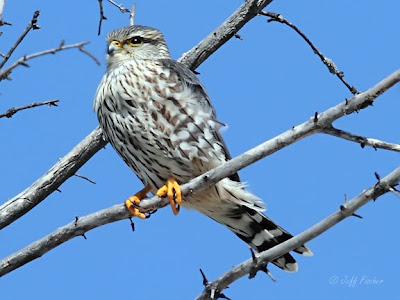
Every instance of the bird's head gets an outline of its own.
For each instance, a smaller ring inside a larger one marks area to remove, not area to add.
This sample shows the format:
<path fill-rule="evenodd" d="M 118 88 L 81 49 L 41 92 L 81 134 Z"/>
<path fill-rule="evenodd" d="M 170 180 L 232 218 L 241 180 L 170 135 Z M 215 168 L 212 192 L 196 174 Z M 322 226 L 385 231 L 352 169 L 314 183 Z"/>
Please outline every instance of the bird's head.
<path fill-rule="evenodd" d="M 153 60 L 162 59 L 169 59 L 170 57 L 169 51 L 165 41 L 164 37 L 160 31 L 154 28 L 138 25 L 132 25 L 134 26 L 129 26 L 118 29 L 111 32 L 106 36 L 108 46 L 107 51 L 107 63 L 109 66 L 122 61 L 135 59 L 136 60 L 149 59 Z"/>

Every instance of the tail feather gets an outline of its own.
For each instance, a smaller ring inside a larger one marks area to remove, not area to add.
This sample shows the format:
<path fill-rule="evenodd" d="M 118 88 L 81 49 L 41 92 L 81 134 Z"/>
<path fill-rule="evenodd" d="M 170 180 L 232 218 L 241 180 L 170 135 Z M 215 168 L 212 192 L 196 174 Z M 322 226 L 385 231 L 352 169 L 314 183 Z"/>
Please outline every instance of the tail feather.
<path fill-rule="evenodd" d="M 260 199 L 244 190 L 242 185 L 225 178 L 216 187 L 219 200 L 218 209 L 210 210 L 198 209 L 218 222 L 226 226 L 232 231 L 241 239 L 247 243 L 253 248 L 259 252 L 267 250 L 291 238 L 292 235 L 261 213 L 264 207 Z M 296 272 L 298 268 L 297 262 L 290 253 L 287 253 L 271 262 L 283 270 L 291 272 Z M 307 246 L 303 245 L 293 250 L 293 251 L 306 256 L 313 256 L 311 251 Z"/>
<path fill-rule="evenodd" d="M 291 238 L 292 235 L 261 213 L 245 206 L 240 206 L 231 209 L 231 215 L 235 214 L 248 224 L 245 226 L 241 225 L 241 230 L 240 234 L 235 228 L 228 226 L 237 236 L 247 243 L 253 248 L 259 252 L 265 251 Z M 289 252 L 271 262 L 283 270 L 291 272 L 296 272 L 298 268 L 297 262 Z M 311 251 L 307 246 L 303 245 L 293 250 L 293 251 L 306 256 L 313 256 Z M 248 230 L 244 230 L 245 227 Z"/>

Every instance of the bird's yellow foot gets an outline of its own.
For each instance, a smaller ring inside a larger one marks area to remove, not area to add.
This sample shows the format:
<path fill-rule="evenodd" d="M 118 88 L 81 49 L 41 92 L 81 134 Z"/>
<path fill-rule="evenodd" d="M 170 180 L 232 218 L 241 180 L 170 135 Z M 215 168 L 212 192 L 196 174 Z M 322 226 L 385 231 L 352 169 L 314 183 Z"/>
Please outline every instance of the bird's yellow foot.
<path fill-rule="evenodd" d="M 147 186 L 145 187 L 134 195 L 128 198 L 125 202 L 125 204 L 127 208 L 132 214 L 134 216 L 144 219 L 146 218 L 146 215 L 143 213 L 139 211 L 140 210 L 133 205 L 135 204 L 139 204 L 141 200 L 141 199 L 145 198 L 147 194 L 151 189 L 151 187 L 149 186 Z"/>
<path fill-rule="evenodd" d="M 166 184 L 157 191 L 157 196 L 159 197 L 163 197 L 168 196 L 174 215 L 178 214 L 180 209 L 180 205 L 182 201 L 182 197 L 180 185 L 177 182 L 175 178 L 172 177 L 167 180 Z"/>

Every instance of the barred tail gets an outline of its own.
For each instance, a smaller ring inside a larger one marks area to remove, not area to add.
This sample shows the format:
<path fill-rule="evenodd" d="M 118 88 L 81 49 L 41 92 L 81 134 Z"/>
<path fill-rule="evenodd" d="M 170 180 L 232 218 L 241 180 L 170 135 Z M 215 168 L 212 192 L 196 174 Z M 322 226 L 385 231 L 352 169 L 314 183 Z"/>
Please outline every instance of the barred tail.
<path fill-rule="evenodd" d="M 218 222 L 226 226 L 237 235 L 237 236 L 259 252 L 269 249 L 291 238 L 292 235 L 261 213 L 263 209 L 260 205 L 260 200 L 255 196 L 243 189 L 241 184 L 225 179 L 216 185 L 220 199 L 220 204 L 218 214 L 214 212 L 205 213 Z M 271 262 L 285 271 L 293 272 L 297 272 L 298 266 L 296 261 L 289 252 Z M 303 245 L 293 250 L 293 251 L 306 256 L 312 256 L 313 254 L 307 246 Z"/>

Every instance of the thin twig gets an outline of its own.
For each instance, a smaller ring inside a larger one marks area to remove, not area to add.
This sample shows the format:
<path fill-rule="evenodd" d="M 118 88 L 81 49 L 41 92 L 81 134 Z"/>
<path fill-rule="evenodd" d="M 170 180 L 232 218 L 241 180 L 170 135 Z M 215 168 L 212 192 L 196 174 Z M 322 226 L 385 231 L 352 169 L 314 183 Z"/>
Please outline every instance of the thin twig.
<path fill-rule="evenodd" d="M 25 37 L 31 29 L 37 30 L 35 29 L 40 29 L 40 27 L 41 26 L 37 25 L 37 19 L 40 13 L 40 11 L 38 10 L 34 12 L 32 19 L 24 31 L 14 44 L 10 49 L 6 55 L 5 53 L 5 56 L 3 60 L 0 64 L 0 69 L 2 68 L 11 56 L 12 54 Z M 0 77 L 1 79 L 1 75 Z"/>
<path fill-rule="evenodd" d="M 122 6 L 122 4 L 119 5 L 112 0 L 108 0 L 108 2 L 117 7 L 121 12 L 121 13 L 125 13 L 130 12 L 130 10 Z"/>
<path fill-rule="evenodd" d="M 296 26 L 287 20 L 280 14 L 271 12 L 261 11 L 260 15 L 266 16 L 271 18 L 267 21 L 271 22 L 275 21 L 284 24 L 288 26 L 294 30 L 305 40 L 307 44 L 311 47 L 315 54 L 319 56 L 321 60 L 327 67 L 331 73 L 336 75 L 349 90 L 353 94 L 357 94 L 357 89 L 349 84 L 344 80 L 344 73 L 338 69 L 336 65 L 333 60 L 324 56 L 316 47 L 304 33 Z"/>
<path fill-rule="evenodd" d="M 52 100 L 43 102 L 37 102 L 31 103 L 31 104 L 16 108 L 12 108 L 8 109 L 5 113 L 0 114 L 0 118 L 1 118 L 5 117 L 10 118 L 16 113 L 19 111 L 32 108 L 39 106 L 48 105 L 49 107 L 54 106 L 59 106 L 56 104 L 60 101 L 58 99 L 54 99 L 56 100 Z"/>
<path fill-rule="evenodd" d="M 136 7 L 136 3 L 133 3 L 130 13 L 129 22 L 132 27 L 135 23 L 134 21 L 135 19 Z"/>
<path fill-rule="evenodd" d="M 377 198 L 391 190 L 400 180 L 400 166 L 378 183 L 365 190 L 347 203 L 345 209 L 340 209 L 303 232 L 280 244 L 261 253 L 257 257 L 257 261 L 251 258 L 234 267 L 214 281 L 207 284 L 220 292 L 237 279 L 248 274 L 253 270 L 261 267 L 265 264 L 285 254 L 317 237 L 341 221 L 348 217 L 353 215 L 358 209 L 370 201 Z M 210 299 L 210 290 L 206 287 L 200 296 L 197 297 L 196 300 L 206 300 Z"/>
<path fill-rule="evenodd" d="M 107 19 L 104 14 L 103 6 L 103 2 L 102 1 L 104 0 L 98 0 L 99 3 L 100 17 L 98 29 L 98 35 L 102 34 L 101 33 L 101 29 L 103 20 L 107 20 Z"/>
<path fill-rule="evenodd" d="M 82 52 L 86 54 L 95 61 L 96 64 L 99 64 L 99 62 L 95 57 L 94 55 L 89 53 L 89 52 L 82 47 L 90 42 L 82 42 L 74 44 L 68 45 L 64 45 L 64 41 L 63 40 L 57 48 L 55 48 L 51 49 L 24 56 L 20 58 L 11 65 L 5 69 L 1 71 L 0 72 L 0 81 L 6 79 L 13 69 L 20 65 L 22 65 L 28 67 L 30 66 L 26 63 L 27 61 L 37 57 L 49 54 L 54 54 L 57 52 L 69 49 L 76 48 L 77 48 Z"/>
<path fill-rule="evenodd" d="M 106 18 L 104 14 L 103 4 L 103 0 L 98 0 L 99 3 L 100 17 L 98 29 L 98 35 L 102 34 L 101 33 L 101 29 L 103 20 L 107 20 L 107 16 Z M 120 5 L 115 2 L 111 0 L 108 0 L 109 4 L 110 3 L 119 9 L 122 13 L 126 13 L 127 12 L 131 13 L 132 12 L 128 9 L 122 6 L 122 4 L 120 4 Z"/>
<path fill-rule="evenodd" d="M 100 61 L 90 52 L 83 47 L 83 45 L 77 48 L 83 53 L 89 56 L 97 65 L 101 65 Z"/>
<path fill-rule="evenodd" d="M 96 182 L 85 176 L 81 175 L 77 173 L 75 173 L 74 176 L 84 179 L 88 181 L 93 184 L 96 184 Z"/>
<path fill-rule="evenodd" d="M 363 136 L 357 135 L 338 129 L 337 129 L 332 126 L 332 127 L 323 129 L 323 133 L 334 136 L 351 141 L 355 142 L 360 144 L 363 149 L 365 146 L 369 146 L 374 148 L 375 149 L 379 149 L 377 148 L 393 151 L 400 152 L 400 144 L 390 143 L 376 139 L 372 138 L 368 138 Z"/>

